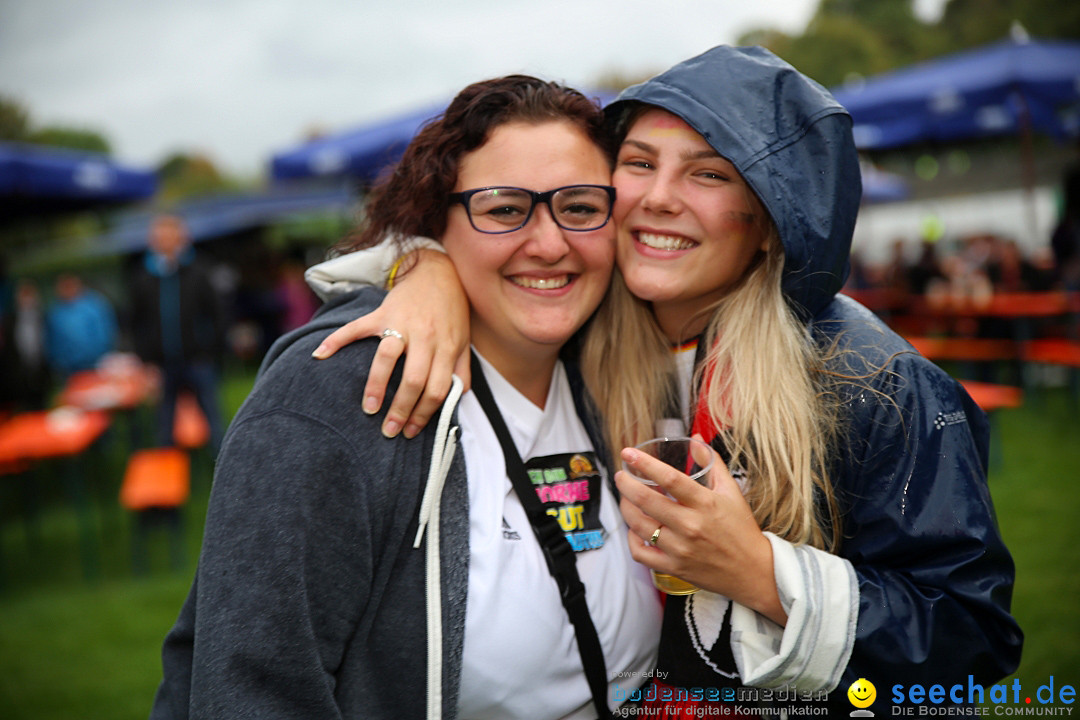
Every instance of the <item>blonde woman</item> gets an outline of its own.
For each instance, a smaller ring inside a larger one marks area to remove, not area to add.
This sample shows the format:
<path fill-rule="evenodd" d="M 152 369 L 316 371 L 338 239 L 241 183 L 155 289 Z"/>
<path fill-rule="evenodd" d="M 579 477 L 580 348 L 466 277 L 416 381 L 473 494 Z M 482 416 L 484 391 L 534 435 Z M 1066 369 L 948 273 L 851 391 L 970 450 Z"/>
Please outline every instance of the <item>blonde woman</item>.
<path fill-rule="evenodd" d="M 860 677 L 878 684 L 881 707 L 915 684 L 965 687 L 961 703 L 973 702 L 967 687 L 992 683 L 1016 669 L 1023 637 L 1008 610 L 1015 569 L 996 526 L 986 479 L 987 420 L 959 385 L 858 304 L 840 294 L 862 187 L 849 116 L 825 90 L 764 49 L 718 47 L 624 92 L 606 112 L 619 146 L 615 170 L 618 269 L 608 296 L 590 325 L 580 358 L 587 384 L 605 423 L 609 442 L 638 474 L 650 475 L 677 503 L 620 473 L 617 477 L 633 557 L 650 568 L 686 579 L 703 589 L 694 595 L 667 597 L 656 680 L 644 698 L 672 717 L 697 717 L 702 705 L 767 699 L 761 689 L 798 689 L 800 699 L 827 704 L 835 715 L 852 710 L 845 691 Z M 704 436 L 721 455 L 707 489 L 641 455 L 633 445 L 672 430 Z M 399 286 L 415 308 L 442 261 L 429 259 Z M 332 351 L 337 342 L 404 311 L 390 306 L 338 332 L 323 351 Z M 405 325 L 403 344 L 430 342 L 419 322 Z"/>

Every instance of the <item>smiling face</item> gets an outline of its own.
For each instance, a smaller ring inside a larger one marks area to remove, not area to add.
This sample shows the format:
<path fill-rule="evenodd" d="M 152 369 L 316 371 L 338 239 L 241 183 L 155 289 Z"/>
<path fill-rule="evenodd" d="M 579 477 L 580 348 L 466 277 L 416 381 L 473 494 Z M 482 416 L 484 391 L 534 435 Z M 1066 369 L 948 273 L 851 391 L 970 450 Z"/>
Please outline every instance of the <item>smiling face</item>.
<path fill-rule="evenodd" d="M 539 203 L 525 227 L 505 234 L 485 234 L 473 229 L 463 205 L 455 204 L 449 208 L 443 244 L 456 268 L 472 307 L 471 338 L 477 349 L 509 379 L 524 360 L 553 362 L 560 348 L 585 322 L 597 307 L 608 285 L 614 257 L 614 228 L 611 222 L 596 231 L 574 232 L 561 229 L 553 220 L 548 207 Z M 482 146 L 461 158 L 455 192 L 490 186 L 513 186 L 541 192 L 571 184 L 610 184 L 610 169 L 604 154 L 581 130 L 568 121 L 559 120 L 535 124 L 512 122 L 496 127 Z"/>
<path fill-rule="evenodd" d="M 612 182 L 617 189 L 614 217 L 618 227 L 617 262 L 632 294 L 651 303 L 661 327 L 673 341 L 702 331 L 706 319 L 687 325 L 696 313 L 724 297 L 746 272 L 757 254 L 766 248 L 764 209 L 732 164 L 720 156 L 701 135 L 674 114 L 655 108 L 644 111 L 633 123 L 620 148 Z"/>
<path fill-rule="evenodd" d="M 872 683 L 864 678 L 860 678 L 851 685 L 848 690 L 848 697 L 853 706 L 860 709 L 868 707 L 873 704 L 876 697 L 876 688 Z"/>

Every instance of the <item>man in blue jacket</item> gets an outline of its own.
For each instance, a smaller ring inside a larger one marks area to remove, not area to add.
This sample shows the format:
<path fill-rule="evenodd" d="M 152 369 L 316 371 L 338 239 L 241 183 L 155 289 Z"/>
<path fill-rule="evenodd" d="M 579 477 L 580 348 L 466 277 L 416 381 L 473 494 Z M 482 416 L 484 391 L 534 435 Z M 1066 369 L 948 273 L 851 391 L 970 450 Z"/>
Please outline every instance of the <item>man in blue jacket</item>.
<path fill-rule="evenodd" d="M 209 423 L 212 447 L 217 451 L 223 435 L 223 423 L 218 396 L 218 366 L 224 346 L 223 313 L 218 295 L 211 281 L 209 271 L 200 262 L 191 246 L 186 224 L 178 215 L 160 215 L 151 224 L 148 252 L 132 283 L 132 334 L 136 353 L 145 362 L 159 366 L 163 374 L 163 395 L 159 410 L 157 443 L 164 446 L 172 444 L 175 407 L 178 392 L 185 387 L 193 392 Z"/>

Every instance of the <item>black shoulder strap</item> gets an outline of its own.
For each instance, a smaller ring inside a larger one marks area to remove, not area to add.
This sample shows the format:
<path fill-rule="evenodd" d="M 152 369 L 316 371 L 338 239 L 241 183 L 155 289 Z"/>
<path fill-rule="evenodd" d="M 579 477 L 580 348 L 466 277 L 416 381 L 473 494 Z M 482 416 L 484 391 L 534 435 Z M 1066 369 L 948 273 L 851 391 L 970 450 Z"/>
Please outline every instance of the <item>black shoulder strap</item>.
<path fill-rule="evenodd" d="M 608 686 L 603 650 L 586 604 L 585 587 L 578 574 L 573 550 L 555 519 L 547 514 L 528 477 L 526 470 L 485 378 L 481 364 L 474 352 L 471 360 L 472 390 L 488 418 L 500 442 L 505 460 L 507 473 L 523 506 L 544 554 L 550 572 L 557 582 L 564 607 L 574 628 L 586 676 L 599 718 L 606 719 L 612 717 L 606 701 Z"/>

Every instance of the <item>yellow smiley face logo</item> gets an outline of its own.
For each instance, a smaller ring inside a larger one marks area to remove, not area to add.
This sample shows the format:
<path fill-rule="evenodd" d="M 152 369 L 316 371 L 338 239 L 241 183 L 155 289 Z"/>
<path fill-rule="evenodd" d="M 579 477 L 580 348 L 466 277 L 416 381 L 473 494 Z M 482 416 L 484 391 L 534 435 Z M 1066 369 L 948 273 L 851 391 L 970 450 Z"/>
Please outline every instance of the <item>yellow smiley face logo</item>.
<path fill-rule="evenodd" d="M 849 700 L 854 707 L 859 708 L 867 708 L 872 704 L 876 698 L 876 688 L 871 682 L 861 677 L 851 685 L 847 692 Z"/>

